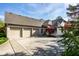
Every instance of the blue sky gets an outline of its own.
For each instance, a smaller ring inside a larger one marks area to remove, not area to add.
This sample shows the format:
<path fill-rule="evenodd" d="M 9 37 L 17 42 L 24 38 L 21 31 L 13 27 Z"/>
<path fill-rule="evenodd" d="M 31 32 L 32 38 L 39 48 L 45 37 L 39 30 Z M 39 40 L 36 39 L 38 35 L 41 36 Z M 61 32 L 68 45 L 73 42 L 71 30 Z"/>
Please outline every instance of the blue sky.
<path fill-rule="evenodd" d="M 43 19 L 47 20 L 48 19 L 52 20 L 56 18 L 58 16 L 62 16 L 63 18 L 67 18 L 66 12 L 67 12 L 66 8 L 68 7 L 68 4 L 60 3 L 0 3 L 0 18 L 3 19 L 4 19 L 4 16 L 5 12 L 10 12 L 21 15 L 30 17 L 38 19 Z"/>

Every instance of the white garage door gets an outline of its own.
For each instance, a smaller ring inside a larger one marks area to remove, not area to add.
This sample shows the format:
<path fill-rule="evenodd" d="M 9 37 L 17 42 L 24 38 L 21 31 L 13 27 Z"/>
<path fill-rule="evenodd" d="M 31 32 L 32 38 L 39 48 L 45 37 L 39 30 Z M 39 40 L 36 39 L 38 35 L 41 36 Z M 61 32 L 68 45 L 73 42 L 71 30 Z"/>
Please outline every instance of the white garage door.
<path fill-rule="evenodd" d="M 30 37 L 31 33 L 31 29 L 26 28 L 28 29 L 23 29 L 23 38 Z"/>
<path fill-rule="evenodd" d="M 10 37 L 15 38 L 19 38 L 20 36 L 20 28 L 12 28 L 14 27 L 10 28 Z"/>

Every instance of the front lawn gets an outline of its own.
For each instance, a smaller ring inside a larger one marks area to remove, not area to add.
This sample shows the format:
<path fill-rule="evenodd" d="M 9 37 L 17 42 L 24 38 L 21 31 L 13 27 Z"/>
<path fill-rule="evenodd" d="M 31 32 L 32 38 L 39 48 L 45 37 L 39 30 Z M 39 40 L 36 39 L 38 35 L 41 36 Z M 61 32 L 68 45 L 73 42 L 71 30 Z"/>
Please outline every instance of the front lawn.
<path fill-rule="evenodd" d="M 5 37 L 0 37 L 0 45 L 7 41 L 8 39 Z"/>

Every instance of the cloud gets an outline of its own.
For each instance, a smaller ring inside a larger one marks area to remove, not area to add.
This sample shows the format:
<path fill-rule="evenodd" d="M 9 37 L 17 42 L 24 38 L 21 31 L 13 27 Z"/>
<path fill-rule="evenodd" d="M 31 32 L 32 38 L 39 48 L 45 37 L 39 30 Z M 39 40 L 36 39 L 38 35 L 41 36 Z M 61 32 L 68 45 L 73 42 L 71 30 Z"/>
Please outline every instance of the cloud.
<path fill-rule="evenodd" d="M 67 6 L 67 4 L 63 4 L 63 3 L 27 3 L 27 4 L 19 4 L 18 6 L 15 6 L 13 5 L 13 7 L 12 6 L 6 9 L 6 11 L 12 12 L 12 13 L 21 14 L 21 15 L 30 16 L 35 18 L 43 18 L 43 19 L 54 19 L 55 17 L 57 17 L 57 16 L 62 16 L 65 15 L 65 12 L 66 11 L 65 8 Z M 19 7 L 18 7 L 19 6 Z"/>
<path fill-rule="evenodd" d="M 0 20 L 4 20 L 4 16 L 2 15 L 0 15 Z"/>
<path fill-rule="evenodd" d="M 66 17 L 62 18 L 66 21 L 68 21 L 68 17 Z"/>
<path fill-rule="evenodd" d="M 42 9 L 36 11 L 36 13 L 42 14 L 47 13 L 51 13 L 49 12 L 53 11 L 53 7 L 54 6 L 50 5 L 46 7 L 45 7 Z"/>
<path fill-rule="evenodd" d="M 48 19 L 53 20 L 53 19 L 56 19 L 56 17 L 58 17 L 58 16 L 66 17 L 66 8 L 64 7 L 64 8 L 56 8 L 56 9 L 53 8 L 53 9 L 51 9 L 47 14 L 46 16 Z M 54 9 L 54 10 L 53 9 Z"/>
<path fill-rule="evenodd" d="M 50 13 L 52 14 L 49 14 L 49 18 L 52 19 L 56 19 L 56 17 L 61 16 L 63 15 L 60 13 L 63 13 L 63 9 L 61 8 L 58 9 L 54 10 L 55 11 Z"/>
<path fill-rule="evenodd" d="M 40 14 L 40 15 L 44 13 L 50 12 L 51 11 L 53 6 L 50 4 L 45 5 L 47 4 L 28 4 L 30 5 L 29 9 L 30 7 L 34 8 L 33 12 L 31 9 L 29 12 L 31 14 L 35 15 L 36 14 Z"/>
<path fill-rule="evenodd" d="M 54 19 L 57 15 L 58 17 L 60 13 L 61 14 L 63 10 L 63 8 L 59 6 L 62 6 L 62 4 L 28 4 L 31 6 L 37 9 L 34 10 L 36 11 L 31 11 L 27 12 L 31 15 L 35 16 L 39 17 L 38 16 L 43 18 L 46 19 L 44 18 L 51 19 L 54 17 Z"/>
<path fill-rule="evenodd" d="M 23 13 L 21 12 L 28 14 L 26 15 L 39 18 L 43 18 L 43 15 L 45 18 L 44 14 L 47 14 L 51 12 L 51 10 L 52 12 L 54 8 L 53 4 L 44 3 L 41 3 L 37 4 L 23 4 L 23 6 L 19 9 L 20 11 L 18 12 Z M 15 10 L 14 9 L 14 11 L 15 11 Z"/>
<path fill-rule="evenodd" d="M 63 11 L 63 9 L 61 8 L 57 9 L 53 12 L 56 14 L 57 14 Z"/>

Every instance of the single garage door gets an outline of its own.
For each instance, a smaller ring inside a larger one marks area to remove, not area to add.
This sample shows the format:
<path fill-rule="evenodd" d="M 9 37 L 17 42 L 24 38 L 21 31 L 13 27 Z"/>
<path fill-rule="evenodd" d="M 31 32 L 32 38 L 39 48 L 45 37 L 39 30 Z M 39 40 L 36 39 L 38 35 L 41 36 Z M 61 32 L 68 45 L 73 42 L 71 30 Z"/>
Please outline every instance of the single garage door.
<path fill-rule="evenodd" d="M 31 29 L 27 28 L 26 28 L 24 29 L 23 30 L 23 38 L 30 37 L 31 35 Z"/>
<path fill-rule="evenodd" d="M 21 37 L 20 36 L 20 28 L 11 27 L 10 30 L 10 37 L 17 38 Z"/>

